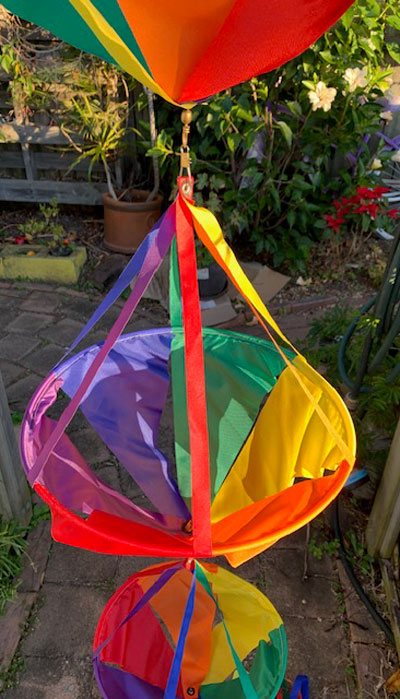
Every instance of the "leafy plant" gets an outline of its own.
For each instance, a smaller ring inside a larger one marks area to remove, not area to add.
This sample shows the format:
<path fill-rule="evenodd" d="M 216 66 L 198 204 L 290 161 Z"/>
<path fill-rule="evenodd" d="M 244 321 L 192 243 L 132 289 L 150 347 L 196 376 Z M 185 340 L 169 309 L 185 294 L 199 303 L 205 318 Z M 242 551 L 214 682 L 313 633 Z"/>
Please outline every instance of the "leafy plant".
<path fill-rule="evenodd" d="M 4 612 L 5 606 L 8 600 L 12 599 L 16 590 L 15 578 L 21 570 L 21 558 L 26 546 L 25 534 L 26 530 L 19 525 L 13 522 L 4 522 L 0 520 L 0 615 Z"/>
<path fill-rule="evenodd" d="M 346 532 L 345 536 L 347 544 L 347 553 L 354 567 L 364 575 L 369 576 L 372 574 L 373 570 L 374 558 L 368 554 L 364 541 L 360 539 L 356 532 L 352 530 Z"/>
<path fill-rule="evenodd" d="M 359 461 L 366 467 L 373 482 L 378 482 L 390 447 L 390 440 L 398 422 L 400 411 L 400 377 L 390 382 L 386 379 L 398 362 L 397 352 L 392 355 L 388 355 L 374 374 L 365 377 L 366 392 L 360 393 L 356 411 L 353 415 L 357 436 Z M 343 389 L 338 370 L 338 343 L 348 327 L 358 314 L 352 309 L 337 305 L 322 316 L 312 322 L 310 331 L 302 349 L 310 362 L 316 366 L 324 364 L 325 372 L 329 379 L 339 390 Z M 355 376 L 358 369 L 366 335 L 372 328 L 372 335 L 377 327 L 377 319 L 367 314 L 360 318 L 347 351 L 348 371 L 349 376 Z M 400 342 L 397 338 L 396 348 Z"/>
<path fill-rule="evenodd" d="M 32 244 L 39 243 L 47 246 L 51 254 L 58 256 L 65 256 L 71 254 L 75 246 L 74 240 L 75 238 L 74 234 L 68 234 L 63 225 L 59 221 L 59 208 L 57 200 L 53 199 L 49 204 L 43 204 L 39 205 L 39 217 L 32 217 L 23 223 L 19 224 L 17 228 L 19 234 L 15 239 L 15 244 Z"/>
<path fill-rule="evenodd" d="M 395 208 L 390 208 L 388 202 L 382 196 L 391 190 L 384 187 L 377 186 L 373 188 L 359 186 L 351 196 L 338 198 L 333 203 L 333 212 L 324 215 L 324 220 L 320 224 L 321 228 L 325 228 L 326 237 L 330 240 L 330 249 L 337 260 L 343 257 L 344 251 L 350 256 L 358 252 L 366 241 L 377 228 L 382 228 L 389 233 L 394 232 L 396 222 L 400 219 L 400 212 Z"/>
<path fill-rule="evenodd" d="M 308 546 L 309 551 L 315 559 L 320 560 L 326 555 L 330 557 L 334 557 L 337 552 L 339 547 L 339 543 L 337 539 L 317 541 L 316 537 L 311 537 Z"/>
<path fill-rule="evenodd" d="M 390 70 L 385 32 L 400 16 L 397 0 L 390 0 L 383 5 L 375 0 L 358 0 L 342 20 L 303 55 L 270 74 L 221 93 L 205 104 L 196 112 L 191 137 L 191 150 L 194 170 L 198 173 L 196 182 L 197 200 L 219 215 L 225 232 L 243 254 L 257 255 L 274 264 L 303 272 L 313 246 L 321 240 L 321 230 L 316 224 L 329 209 L 333 199 L 350 195 L 355 184 L 368 185 L 374 181 L 375 161 L 381 157 L 379 142 L 372 148 L 369 136 L 381 130 L 381 108 L 377 100 L 389 86 Z M 171 107 L 158 103 L 159 135 L 155 146 L 148 153 L 158 156 L 167 181 L 171 181 L 177 171 L 177 159 L 173 156 L 180 126 Z"/>

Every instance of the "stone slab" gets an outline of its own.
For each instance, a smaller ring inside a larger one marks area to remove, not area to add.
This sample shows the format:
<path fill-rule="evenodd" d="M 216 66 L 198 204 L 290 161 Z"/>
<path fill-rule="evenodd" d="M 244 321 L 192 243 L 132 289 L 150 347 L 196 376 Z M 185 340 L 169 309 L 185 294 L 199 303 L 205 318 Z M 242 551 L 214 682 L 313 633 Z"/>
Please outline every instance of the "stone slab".
<path fill-rule="evenodd" d="M 3 381 L 6 388 L 11 384 L 16 381 L 27 371 L 22 367 L 6 360 L 0 360 L 0 372 L 2 376 Z"/>
<path fill-rule="evenodd" d="M 93 429 L 89 427 L 74 433 L 72 439 L 75 445 L 90 465 L 103 462 L 110 459 L 110 452 L 105 444 Z"/>
<path fill-rule="evenodd" d="M 287 676 L 292 679 L 299 674 L 305 674 L 309 676 L 310 682 L 310 697 L 317 699 L 355 699 L 356 695 L 351 671 L 352 665 L 350 648 L 345 636 L 343 625 L 339 623 L 335 625 L 314 619 L 310 619 L 300 615 L 294 616 L 282 614 L 288 638 L 289 656 Z"/>
<path fill-rule="evenodd" d="M 24 655 L 52 658 L 69 658 L 84 659 L 90 652 L 95 628 L 103 608 L 111 593 L 99 588 L 77 585 L 61 585 L 44 582 L 41 592 L 42 604 L 28 635 L 23 641 L 21 649 Z"/>
<path fill-rule="evenodd" d="M 384 642 L 384 635 L 372 618 L 356 593 L 347 576 L 340 560 L 337 563 L 340 580 L 343 590 L 344 600 L 346 607 L 346 616 L 349 624 L 351 640 L 356 643 L 370 643 L 375 644 Z"/>
<path fill-rule="evenodd" d="M 31 290 L 27 288 L 20 287 L 15 284 L 9 283 L 2 283 L 1 292 L 1 296 L 7 296 L 11 298 L 20 299 L 28 297 L 31 292 Z"/>
<path fill-rule="evenodd" d="M 0 306 L 0 331 L 3 333 L 8 332 L 4 329 L 6 329 L 10 323 L 14 320 L 18 312 L 15 308 L 11 307 L 5 308 Z"/>
<path fill-rule="evenodd" d="M 375 699 L 379 697 L 389 696 L 381 690 L 384 680 L 387 680 L 393 670 L 389 667 L 387 659 L 388 654 L 386 649 L 377 645 L 360 643 L 352 643 L 352 648 L 355 660 L 356 675 L 359 692 L 356 699 Z M 397 693 L 394 698 L 398 696 Z"/>
<path fill-rule="evenodd" d="M 51 326 L 40 332 L 41 337 L 51 342 L 53 342 L 65 348 L 70 345 L 82 329 L 83 325 L 75 320 L 66 318 L 55 323 Z"/>
<path fill-rule="evenodd" d="M 28 311 L 38 313 L 44 313 L 51 314 L 56 310 L 63 300 L 61 295 L 49 291 L 47 286 L 45 290 L 33 291 L 27 299 L 21 303 L 21 309 L 24 311 Z"/>
<path fill-rule="evenodd" d="M 17 594 L 16 598 L 8 603 L 4 613 L 0 619 L 0 671 L 7 669 L 12 661 L 20 641 L 26 621 L 30 613 L 33 604 L 36 598 L 36 593 L 24 593 L 22 592 Z"/>
<path fill-rule="evenodd" d="M 98 302 L 92 301 L 86 297 L 70 297 L 64 299 L 59 310 L 63 316 L 80 321 L 89 319 L 98 306 Z"/>
<path fill-rule="evenodd" d="M 28 545 L 24 555 L 23 563 L 23 567 L 20 584 L 18 590 L 24 592 L 38 592 L 43 582 L 52 540 L 50 533 L 50 522 L 46 521 L 42 521 L 28 534 Z"/>
<path fill-rule="evenodd" d="M 8 334 L 0 340 L 0 359 L 11 361 L 19 361 L 37 348 L 41 341 L 37 338 L 24 335 L 14 334 Z"/>
<path fill-rule="evenodd" d="M 90 657 L 78 662 L 66 658 L 52 659 L 42 657 L 26 658 L 24 670 L 20 672 L 18 686 L 3 692 L 2 699 L 89 699 L 92 685 L 92 674 Z"/>
<path fill-rule="evenodd" d="M 60 360 L 63 354 L 63 350 L 58 345 L 52 344 L 48 344 L 33 352 L 20 361 L 24 366 L 42 376 L 47 376 L 53 368 Z"/>
<path fill-rule="evenodd" d="M 118 562 L 117 557 L 98 554 L 60 544 L 54 542 L 52 549 L 52 553 L 47 567 L 46 578 L 46 582 L 59 583 L 90 584 L 108 582 L 112 581 L 116 574 Z"/>
<path fill-rule="evenodd" d="M 134 574 L 146 568 L 165 562 L 165 559 L 150 557 L 139 557 L 121 556 L 118 561 L 118 566 L 117 573 L 115 577 L 115 589 L 119 588 L 130 577 Z"/>
<path fill-rule="evenodd" d="M 99 464 L 92 469 L 96 472 L 96 476 L 103 482 L 110 487 L 119 492 L 122 492 L 121 483 L 119 475 L 119 470 L 117 466 L 112 464 L 106 465 Z"/>
<path fill-rule="evenodd" d="M 5 329 L 9 332 L 15 332 L 26 334 L 32 337 L 42 329 L 54 323 L 55 317 L 49 314 L 37 313 L 23 312 L 9 324 Z"/>
<path fill-rule="evenodd" d="M 304 617 L 315 619 L 334 620 L 338 613 L 338 606 L 333 587 L 337 579 L 333 567 L 332 561 L 326 556 L 321 562 L 309 556 L 307 580 L 303 580 L 304 560 L 304 553 L 300 550 L 278 550 L 271 549 L 260 556 L 260 569 L 262 574 L 260 587 L 282 615 L 289 614 L 298 614 Z"/>
<path fill-rule="evenodd" d="M 20 410 L 25 410 L 33 394 L 43 379 L 39 376 L 35 374 L 30 374 L 13 384 L 7 389 L 7 396 L 9 403 L 12 408 L 16 408 Z"/>

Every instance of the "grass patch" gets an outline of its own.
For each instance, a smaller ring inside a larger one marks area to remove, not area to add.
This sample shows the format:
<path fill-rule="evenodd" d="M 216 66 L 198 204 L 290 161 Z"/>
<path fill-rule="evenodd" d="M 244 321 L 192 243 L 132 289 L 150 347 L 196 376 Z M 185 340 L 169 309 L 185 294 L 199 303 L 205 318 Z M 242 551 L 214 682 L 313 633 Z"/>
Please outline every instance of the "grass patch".
<path fill-rule="evenodd" d="M 32 517 L 28 526 L 24 527 L 13 521 L 7 522 L 0 519 L 0 616 L 4 613 L 7 602 L 13 599 L 16 593 L 18 586 L 18 578 L 21 571 L 23 560 L 23 555 L 26 549 L 27 543 L 27 536 L 40 522 L 50 518 L 49 508 L 45 505 L 35 505 L 33 509 Z"/>

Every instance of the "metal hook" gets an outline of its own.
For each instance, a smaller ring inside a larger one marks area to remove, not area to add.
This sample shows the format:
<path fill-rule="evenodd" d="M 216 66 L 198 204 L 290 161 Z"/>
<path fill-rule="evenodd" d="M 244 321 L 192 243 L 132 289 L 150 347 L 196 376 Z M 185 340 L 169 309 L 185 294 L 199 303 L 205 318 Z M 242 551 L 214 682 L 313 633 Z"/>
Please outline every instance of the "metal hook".
<path fill-rule="evenodd" d="M 179 176 L 183 176 L 184 174 L 189 177 L 191 177 L 191 171 L 190 166 L 191 162 L 190 155 L 190 149 L 188 145 L 189 136 L 190 132 L 190 125 L 192 121 L 192 111 L 189 109 L 183 109 L 181 116 L 181 120 L 183 125 L 182 132 L 182 144 L 180 148 L 180 169 Z"/>

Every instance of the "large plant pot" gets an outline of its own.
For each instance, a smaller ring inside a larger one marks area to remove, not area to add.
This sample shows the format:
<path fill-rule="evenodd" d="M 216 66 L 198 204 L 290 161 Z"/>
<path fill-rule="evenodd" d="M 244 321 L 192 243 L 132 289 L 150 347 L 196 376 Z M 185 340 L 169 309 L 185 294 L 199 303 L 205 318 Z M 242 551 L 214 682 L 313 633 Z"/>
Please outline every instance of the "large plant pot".
<path fill-rule="evenodd" d="M 161 215 L 162 196 L 158 195 L 150 201 L 146 201 L 150 193 L 142 190 L 133 190 L 134 201 L 128 202 L 116 200 L 108 193 L 103 194 L 104 214 L 104 242 L 106 247 L 112 251 L 130 254 L 134 252 Z"/>

